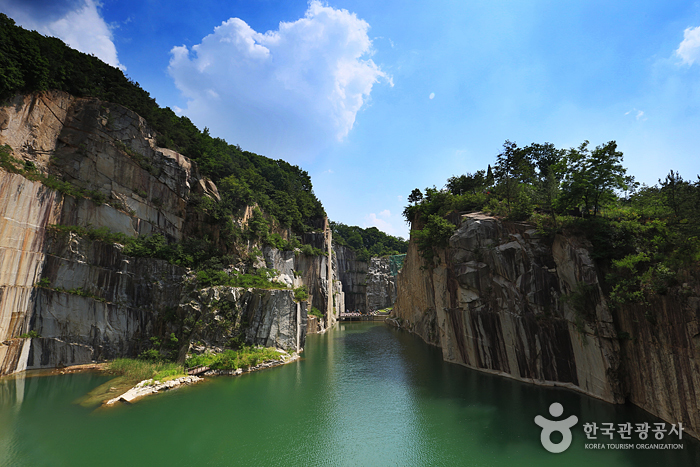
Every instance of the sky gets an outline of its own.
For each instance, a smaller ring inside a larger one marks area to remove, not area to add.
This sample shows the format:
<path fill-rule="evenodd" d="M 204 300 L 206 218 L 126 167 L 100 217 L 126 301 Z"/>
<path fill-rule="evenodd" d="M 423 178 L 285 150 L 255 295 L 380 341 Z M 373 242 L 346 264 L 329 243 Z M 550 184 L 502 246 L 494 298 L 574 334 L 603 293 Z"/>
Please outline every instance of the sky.
<path fill-rule="evenodd" d="M 443 187 L 448 177 L 473 172 L 493 163 L 506 139 L 521 145 L 549 142 L 560 148 L 578 147 L 585 139 L 594 147 L 615 139 L 630 175 L 651 186 L 672 169 L 691 180 L 700 173 L 700 3 L 685 1 L 564 1 L 542 0 L 504 1 L 434 0 L 427 2 L 348 0 L 329 1 L 263 0 L 226 1 L 136 0 L 0 0 L 0 10 L 24 27 L 54 36 L 123 70 L 161 104 L 189 117 L 197 126 L 244 149 L 298 165 L 310 173 L 315 192 L 333 221 L 364 227 L 375 226 L 392 235 L 408 238 L 408 226 L 400 215 L 413 188 Z"/>

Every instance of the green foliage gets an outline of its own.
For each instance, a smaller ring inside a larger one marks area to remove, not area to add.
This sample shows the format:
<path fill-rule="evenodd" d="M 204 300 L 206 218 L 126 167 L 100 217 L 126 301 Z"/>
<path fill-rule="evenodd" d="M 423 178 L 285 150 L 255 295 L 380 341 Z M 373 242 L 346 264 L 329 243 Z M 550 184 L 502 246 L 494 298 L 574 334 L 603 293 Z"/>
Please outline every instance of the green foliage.
<path fill-rule="evenodd" d="M 183 366 L 175 363 L 156 360 L 119 358 L 111 362 L 108 367 L 110 371 L 122 375 L 131 380 L 136 381 L 141 381 L 149 379 L 157 380 L 162 382 L 171 379 L 187 375 Z"/>
<path fill-rule="evenodd" d="M 485 190 L 489 185 L 486 178 L 486 171 L 482 170 L 478 170 L 474 174 L 468 173 L 459 177 L 453 176 L 448 179 L 445 187 L 454 195 L 471 194 L 475 195 Z M 409 197 L 409 202 L 414 201 L 420 201 L 421 197 L 420 190 L 415 189 Z"/>
<path fill-rule="evenodd" d="M 413 231 L 417 244 L 419 250 L 428 263 L 431 264 L 434 257 L 436 248 L 443 248 L 447 246 L 449 239 L 453 234 L 456 226 L 442 217 L 431 213 L 428 218 L 423 229 Z"/>
<path fill-rule="evenodd" d="M 33 330 L 30 331 L 26 333 L 20 334 L 19 338 L 40 338 L 41 336 L 37 331 Z"/>
<path fill-rule="evenodd" d="M 267 348 L 243 346 L 241 349 L 237 350 L 228 349 L 218 354 L 210 353 L 206 353 L 199 355 L 194 355 L 188 356 L 185 365 L 188 369 L 201 366 L 206 366 L 212 369 L 225 370 L 232 370 L 240 368 L 248 368 L 267 361 L 280 360 L 283 354 L 273 348 Z"/>
<path fill-rule="evenodd" d="M 585 213 L 592 209 L 594 217 L 598 214 L 602 206 L 616 199 L 615 190 L 626 190 L 633 181 L 632 177 L 626 177 L 626 170 L 622 165 L 623 154 L 617 150 L 617 145 L 615 141 L 611 141 L 603 146 L 597 146 L 592 152 L 588 148 L 587 140 L 576 149 L 572 149 L 566 154 L 565 161 L 566 167 L 562 184 L 563 195 L 561 201 L 562 208 L 577 207 L 582 206 Z"/>
<path fill-rule="evenodd" d="M 333 233 L 333 240 L 337 244 L 349 247 L 356 252 L 356 259 L 360 261 L 368 261 L 372 257 L 377 257 L 394 255 L 406 253 L 408 246 L 408 242 L 402 238 L 388 235 L 374 227 L 364 229 L 356 226 L 350 226 L 340 223 L 331 222 L 330 226 Z"/>
<path fill-rule="evenodd" d="M 287 289 L 286 285 L 273 279 L 277 275 L 277 271 L 264 268 L 259 268 L 255 274 L 241 274 L 235 271 L 227 272 L 223 270 L 211 269 L 200 270 L 196 274 L 197 287 L 202 288 L 216 286 L 225 286 L 249 288 L 274 289 Z"/>
<path fill-rule="evenodd" d="M 327 256 L 327 252 L 322 250 L 318 248 L 312 247 L 312 246 L 308 244 L 304 244 L 301 248 L 301 253 L 307 256 Z"/>
<path fill-rule="evenodd" d="M 309 313 L 309 315 L 317 317 L 319 319 L 323 319 L 324 317 L 323 313 L 317 308 L 316 307 L 312 307 Z"/>
<path fill-rule="evenodd" d="M 35 287 L 45 288 L 49 288 L 51 284 L 49 279 L 45 277 L 44 277 L 35 284 Z"/>
<path fill-rule="evenodd" d="M 295 301 L 299 302 L 306 301 L 308 300 L 309 296 L 307 288 L 305 285 L 299 287 L 294 289 L 294 297 Z"/>

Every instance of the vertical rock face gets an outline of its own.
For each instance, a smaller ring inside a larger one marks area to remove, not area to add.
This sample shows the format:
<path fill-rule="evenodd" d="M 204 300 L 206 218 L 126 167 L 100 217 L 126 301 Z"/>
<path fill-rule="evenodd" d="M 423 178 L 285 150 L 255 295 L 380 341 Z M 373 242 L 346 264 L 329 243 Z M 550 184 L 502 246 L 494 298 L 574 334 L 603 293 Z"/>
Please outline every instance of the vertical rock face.
<path fill-rule="evenodd" d="M 0 345 L 0 373 L 25 370 L 28 347 L 24 342 L 9 340 L 27 331 L 36 293 L 34 286 L 41 276 L 47 249 L 45 231 L 46 225 L 53 224 L 59 218 L 60 198 L 56 193 L 45 188 L 41 183 L 28 180 L 19 175 L 0 171 L 0 265 L 0 342 L 7 342 Z"/>
<path fill-rule="evenodd" d="M 374 311 L 390 307 L 393 305 L 396 299 L 396 278 L 391 275 L 390 265 L 388 257 L 384 258 L 373 257 L 371 258 L 366 280 L 367 285 L 366 290 L 366 306 L 369 311 Z"/>
<path fill-rule="evenodd" d="M 250 344 L 275 345 L 287 348 L 304 346 L 307 306 L 294 301 L 293 290 L 256 290 L 220 291 L 216 306 L 208 294 L 193 299 L 185 270 L 158 259 L 128 257 L 122 253 L 122 247 L 51 230 L 47 226 L 56 224 L 108 230 L 131 236 L 159 233 L 176 242 L 195 232 L 217 238 L 216 226 L 205 224 L 203 215 L 189 208 L 192 194 L 219 199 L 215 184 L 199 176 L 196 165 L 180 154 L 156 146 L 154 133 L 140 116 L 122 107 L 92 99 L 78 99 L 59 91 L 16 97 L 7 107 L 0 108 L 0 145 L 10 145 L 13 156 L 41 174 L 68 184 L 73 192 L 81 190 L 91 198 L 63 195 L 21 175 L 0 169 L 0 376 L 30 368 L 54 367 L 122 356 L 135 356 L 146 347 L 151 336 L 181 331 L 190 323 L 182 313 L 185 309 L 215 320 L 225 311 L 241 310 L 240 317 L 246 326 L 243 340 Z M 289 289 L 306 284 L 310 293 L 310 304 L 322 310 L 332 321 L 343 303 L 342 291 L 336 276 L 337 266 L 325 256 L 307 257 L 267 248 L 265 255 L 267 266 L 278 270 Z M 212 334 L 202 336 L 218 343 L 232 337 L 218 334 L 222 326 L 212 326 Z M 332 240 L 319 233 L 318 248 L 325 248 Z M 41 337 L 17 338 L 30 330 Z"/>
<path fill-rule="evenodd" d="M 345 308 L 349 311 L 359 311 L 364 313 L 367 311 L 366 302 L 366 289 L 367 287 L 366 278 L 369 266 L 367 262 L 357 260 L 355 251 L 345 246 L 335 245 L 334 248 L 338 266 L 339 276 L 345 297 Z"/>
<path fill-rule="evenodd" d="M 393 313 L 400 325 L 420 335 L 426 342 L 441 347 L 446 361 L 536 384 L 565 386 L 610 402 L 621 403 L 628 400 L 672 423 L 681 421 L 688 432 L 697 437 L 700 432 L 700 381 L 697 355 L 700 350 L 700 301 L 697 290 L 686 289 L 684 299 L 664 297 L 647 307 L 621 307 L 614 312 L 609 310 L 598 280 L 598 272 L 589 254 L 590 246 L 585 240 L 557 235 L 553 239 L 541 238 L 531 225 L 503 221 L 476 213 L 467 215 L 433 265 L 426 268 L 414 242 L 410 243 L 405 265 L 398 277 L 398 296 Z M 651 311 L 655 319 L 647 319 Z"/>
<path fill-rule="evenodd" d="M 450 249 L 442 253 L 440 265 L 424 272 L 418 270 L 422 263 L 413 244 L 410 258 L 399 277 L 400 296 L 394 310 L 395 314 L 409 323 L 427 341 L 442 347 L 445 360 L 539 384 L 567 386 L 611 402 L 620 402 L 624 399 L 615 376 L 619 366 L 617 338 L 611 323 L 612 319 L 602 296 L 595 269 L 585 247 L 558 237 L 552 246 L 540 239 L 533 228 L 525 224 L 507 223 L 477 214 L 468 216 L 450 240 Z M 587 316 L 563 298 L 583 293 L 593 316 Z M 424 299 L 413 303 L 402 293 L 411 289 L 411 298 L 420 293 Z"/>
<path fill-rule="evenodd" d="M 228 345 L 232 335 L 241 332 L 241 343 L 297 350 L 303 348 L 305 340 L 307 315 L 306 303 L 295 303 L 292 290 L 276 290 L 250 289 L 234 287 L 213 287 L 194 292 L 191 302 L 182 304 L 181 307 L 191 308 L 184 313 L 203 323 L 190 337 L 194 341 L 201 341 L 211 347 L 217 346 L 222 347 Z M 191 312 L 196 307 L 196 313 Z"/>
<path fill-rule="evenodd" d="M 629 401 L 671 423 L 682 421 L 685 429 L 693 436 L 700 437 L 700 290 L 697 279 L 687 278 L 694 281 L 694 286 L 686 284 L 670 294 L 652 299 L 649 305 L 625 305 L 614 312 L 614 319 L 622 337 L 621 343 L 622 367 L 621 376 L 623 385 Z"/>
<path fill-rule="evenodd" d="M 344 295 L 338 272 L 339 268 L 334 254 L 329 264 L 328 256 L 319 255 L 315 256 L 308 256 L 290 251 L 281 251 L 272 247 L 265 247 L 263 251 L 266 267 L 278 271 L 277 280 L 295 288 L 306 285 L 309 296 L 308 300 L 304 302 L 304 307 L 308 306 L 308 311 L 313 307 L 318 309 L 325 316 L 324 323 L 331 327 L 340 313 L 344 312 Z M 308 238 L 312 235 L 318 238 L 304 239 L 325 247 L 325 241 L 320 233 L 306 234 Z"/>
<path fill-rule="evenodd" d="M 334 249 L 337 259 L 339 274 L 345 296 L 345 307 L 349 312 L 358 310 L 363 313 L 391 307 L 396 299 L 396 277 L 391 274 L 389 257 L 376 257 L 370 258 L 370 263 L 356 260 L 355 251 L 345 246 L 335 245 Z"/>

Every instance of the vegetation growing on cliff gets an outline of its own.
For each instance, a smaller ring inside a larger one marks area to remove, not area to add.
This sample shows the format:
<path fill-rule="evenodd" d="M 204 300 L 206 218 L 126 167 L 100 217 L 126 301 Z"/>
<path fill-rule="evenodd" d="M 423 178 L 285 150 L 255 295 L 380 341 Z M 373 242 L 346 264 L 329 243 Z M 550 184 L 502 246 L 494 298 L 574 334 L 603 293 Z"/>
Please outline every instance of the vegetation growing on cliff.
<path fill-rule="evenodd" d="M 45 37 L 34 31 L 28 31 L 15 25 L 13 20 L 0 12 L 0 101 L 5 102 L 16 94 L 58 89 L 79 97 L 93 97 L 125 106 L 143 117 L 158 134 L 158 145 L 176 150 L 197 162 L 202 173 L 217 183 L 222 200 L 216 208 L 218 214 L 235 214 L 243 206 L 256 204 L 266 213 L 270 215 L 283 227 L 290 227 L 297 232 L 303 232 L 319 226 L 325 213 L 321 204 L 314 194 L 310 178 L 307 172 L 282 160 L 274 160 L 246 151 L 219 138 L 212 137 L 206 128 L 202 132 L 186 117 L 179 117 L 169 108 L 161 108 L 152 97 L 135 82 L 127 78 L 122 71 L 106 64 L 95 57 L 73 50 L 57 38 Z"/>
<path fill-rule="evenodd" d="M 19 174 L 30 180 L 37 181 L 48 187 L 63 194 L 78 198 L 86 198 L 91 199 L 97 204 L 103 204 L 106 200 L 105 195 L 98 191 L 84 189 L 66 181 L 61 181 L 52 176 L 41 173 L 31 161 L 22 161 L 12 156 L 12 148 L 6 144 L 0 147 L 0 168 L 12 173 Z"/>
<path fill-rule="evenodd" d="M 90 240 L 123 245 L 122 253 L 128 256 L 154 258 L 167 261 L 171 264 L 194 270 L 197 288 L 216 286 L 224 286 L 271 289 L 286 289 L 286 285 L 275 280 L 277 271 L 266 268 L 259 268 L 253 273 L 241 273 L 229 267 L 237 259 L 232 256 L 222 254 L 215 244 L 207 239 L 186 239 L 180 242 L 168 243 L 164 236 L 160 234 L 132 237 L 116 232 L 112 232 L 106 227 L 95 229 L 78 226 L 50 225 L 46 228 L 57 236 L 73 233 Z M 50 287 L 46 278 L 36 284 L 38 286 L 104 300 L 81 290 L 61 290 Z"/>
<path fill-rule="evenodd" d="M 459 221 L 459 212 L 483 211 L 512 220 L 533 222 L 543 234 L 568 233 L 586 236 L 593 244 L 592 256 L 606 273 L 605 287 L 613 305 L 631 302 L 647 304 L 650 297 L 668 292 L 672 287 L 683 283 L 688 276 L 697 272 L 700 257 L 700 175 L 695 181 L 686 180 L 672 170 L 654 186 L 638 185 L 622 164 L 623 156 L 614 141 L 590 149 L 588 140 L 576 148 L 558 149 L 548 143 L 518 147 L 514 142 L 506 141 L 492 168 L 449 178 L 443 190 L 436 188 L 414 189 L 408 198 L 409 204 L 404 211 L 406 221 L 415 221 L 412 233 L 423 256 L 428 260 L 432 259 L 437 248 L 444 247 Z"/>
<path fill-rule="evenodd" d="M 361 261 L 368 261 L 372 257 L 376 257 L 403 254 L 407 253 L 408 242 L 402 238 L 388 235 L 374 227 L 364 229 L 357 226 L 348 226 L 342 223 L 331 222 L 330 226 L 333 233 L 333 239 L 335 243 L 352 248 L 357 254 L 356 258 Z"/>

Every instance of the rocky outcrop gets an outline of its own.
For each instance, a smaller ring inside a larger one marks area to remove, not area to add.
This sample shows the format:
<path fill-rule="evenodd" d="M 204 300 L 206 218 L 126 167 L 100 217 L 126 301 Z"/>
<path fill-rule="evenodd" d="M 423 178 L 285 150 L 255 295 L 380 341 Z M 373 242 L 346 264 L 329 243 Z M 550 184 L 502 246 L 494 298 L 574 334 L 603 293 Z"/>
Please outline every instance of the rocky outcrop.
<path fill-rule="evenodd" d="M 215 184 L 200 176 L 195 164 L 176 152 L 155 146 L 155 134 L 140 116 L 123 107 L 93 99 L 79 99 L 58 91 L 17 97 L 6 107 L 0 108 L 0 145 L 9 145 L 13 157 L 23 164 L 24 175 L 0 170 L 0 375 L 29 369 L 71 365 L 120 356 L 135 356 L 147 347 L 151 336 L 181 335 L 190 323 L 183 309 L 206 310 L 214 321 L 220 318 L 210 296 L 203 296 L 193 303 L 191 281 L 186 270 L 159 259 L 126 257 L 121 245 L 83 238 L 70 232 L 46 228 L 54 224 L 104 230 L 129 236 L 161 234 L 171 241 L 180 241 L 192 235 L 206 235 L 214 242 L 218 237 L 218 227 L 193 207 L 192 197 L 219 197 Z M 339 310 L 332 303 L 343 301 L 334 263 L 323 256 L 306 257 L 301 254 L 267 249 L 261 265 L 276 269 L 289 290 L 255 290 L 221 291 L 219 301 L 224 307 L 240 311 L 245 327 L 244 342 L 293 348 L 304 346 L 306 305 L 294 302 L 292 288 L 306 285 L 310 293 L 309 303 L 323 311 L 332 323 Z M 214 334 L 201 336 L 216 343 L 236 336 L 217 334 L 221 327 L 213 326 Z M 329 228 L 326 234 L 317 234 L 319 247 L 325 249 L 332 241 Z M 58 188 L 60 192 L 47 188 L 40 180 Z M 33 337 L 18 338 L 29 331 Z"/>
<path fill-rule="evenodd" d="M 307 309 L 307 302 L 295 302 L 293 290 L 274 290 L 220 286 L 195 291 L 193 299 L 179 306 L 184 309 L 183 315 L 194 317 L 193 321 L 202 323 L 196 324 L 189 335 L 192 341 L 201 341 L 209 347 L 223 347 L 228 345 L 232 337 L 240 336 L 241 343 L 299 351 L 304 345 L 306 333 Z"/>
<path fill-rule="evenodd" d="M 127 403 L 131 403 L 143 397 L 165 391 L 180 387 L 183 385 L 190 385 L 205 380 L 197 376 L 184 376 L 163 382 L 152 380 L 154 379 L 143 380 L 123 394 L 105 402 L 105 405 L 109 406 L 118 402 Z"/>
<path fill-rule="evenodd" d="M 622 308 L 611 311 L 603 294 L 596 267 L 589 253 L 591 246 L 585 240 L 557 235 L 553 238 L 543 238 L 528 224 L 504 221 L 477 213 L 464 216 L 461 224 L 449 241 L 449 248 L 439 251 L 439 258 L 426 268 L 414 242 L 410 243 L 405 265 L 398 277 L 398 296 L 393 313 L 396 323 L 422 337 L 426 342 L 441 347 L 444 360 L 534 384 L 564 386 L 613 403 L 632 402 L 672 423 L 680 421 L 694 437 L 700 432 L 700 407 L 697 359 L 699 333 L 697 293 L 683 301 L 668 297 L 651 306 L 657 317 L 655 326 L 648 318 L 649 309 Z"/>

